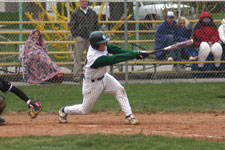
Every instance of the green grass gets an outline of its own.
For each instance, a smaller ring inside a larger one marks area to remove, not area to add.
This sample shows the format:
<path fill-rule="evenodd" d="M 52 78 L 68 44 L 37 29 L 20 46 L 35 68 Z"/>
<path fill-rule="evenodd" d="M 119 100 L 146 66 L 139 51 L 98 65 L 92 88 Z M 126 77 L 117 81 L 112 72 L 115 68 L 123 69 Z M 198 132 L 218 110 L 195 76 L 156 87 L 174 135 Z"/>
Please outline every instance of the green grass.
<path fill-rule="evenodd" d="M 225 93 L 224 95 L 225 83 L 164 83 L 162 84 L 125 84 L 124 86 L 125 88 L 134 112 L 142 112 L 140 113 L 149 112 L 205 112 L 224 112 L 225 108 Z M 44 107 L 43 111 L 50 112 L 55 112 L 61 107 L 67 105 L 77 104 L 82 102 L 82 85 L 50 84 L 48 85 L 43 85 L 19 86 L 26 94 L 32 98 L 37 98 L 42 102 Z M 94 112 L 107 111 L 121 111 L 118 103 L 113 95 L 103 93 L 99 98 L 92 111 Z M 9 112 L 18 111 L 26 111 L 27 107 L 24 107 L 25 105 L 23 101 L 19 100 L 20 99 L 11 93 L 4 96 L 8 99 L 8 106 L 5 110 Z"/>
<path fill-rule="evenodd" d="M 94 135 L 70 135 L 54 137 L 48 136 L 30 136 L 14 138 L 0 138 L 1 150 L 43 150 L 191 150 L 189 149 L 198 150 L 225 150 L 225 143 L 223 142 L 201 141 L 193 139 L 181 138 L 175 138 L 155 136 L 133 135 L 112 135 L 96 134 Z"/>
<path fill-rule="evenodd" d="M 18 21 L 19 17 L 19 16 L 18 12 L 12 12 L 14 13 L 10 12 L 0 12 L 0 21 Z"/>
<path fill-rule="evenodd" d="M 187 138 L 166 137 L 149 135 L 147 136 L 141 134 L 129 135 L 113 135 L 96 134 L 92 135 L 70 135 L 51 137 L 53 136 L 37 136 L 15 137 L 5 138 L 7 137 L 0 137 L 0 150 L 9 150 L 13 149 L 18 150 L 65 150 L 75 149 L 84 150 L 115 150 L 137 150 L 188 150 L 192 149 L 197 150 L 225 150 L 225 143 L 216 141 L 204 141 Z M 155 112 L 218 112 L 223 113 L 225 109 L 225 96 L 224 92 L 225 88 L 225 83 L 163 83 L 161 84 L 126 84 L 124 85 L 134 112 L 144 113 Z M 82 89 L 81 85 L 51 84 L 47 85 L 17 86 L 22 90 L 30 97 L 39 99 L 43 105 L 43 112 L 55 113 L 63 106 L 68 105 L 77 104 L 82 102 Z M 119 105 L 114 96 L 107 94 L 102 94 L 99 98 L 92 111 L 93 112 L 99 112 L 108 111 L 121 112 Z M 6 112 L 27 112 L 27 107 L 25 103 L 13 94 L 4 94 L 8 103 L 6 110 Z"/>

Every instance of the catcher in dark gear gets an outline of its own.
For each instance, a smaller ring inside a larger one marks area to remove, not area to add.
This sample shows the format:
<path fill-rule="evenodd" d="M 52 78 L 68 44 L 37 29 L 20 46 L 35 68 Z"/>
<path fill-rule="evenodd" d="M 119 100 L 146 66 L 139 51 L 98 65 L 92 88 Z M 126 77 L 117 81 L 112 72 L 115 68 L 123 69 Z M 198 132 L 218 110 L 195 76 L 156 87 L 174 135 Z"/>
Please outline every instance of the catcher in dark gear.
<path fill-rule="evenodd" d="M 41 111 L 42 110 L 42 106 L 40 102 L 36 100 L 33 100 L 29 99 L 25 93 L 16 87 L 11 83 L 1 78 L 0 79 L 0 91 L 1 91 L 6 94 L 9 92 L 11 92 L 18 96 L 21 99 L 26 102 L 29 108 L 29 114 L 31 118 L 35 118 Z M 0 95 L 0 123 L 5 122 L 5 119 L 1 117 L 1 115 L 5 108 L 7 104 L 7 103 L 4 97 Z"/>

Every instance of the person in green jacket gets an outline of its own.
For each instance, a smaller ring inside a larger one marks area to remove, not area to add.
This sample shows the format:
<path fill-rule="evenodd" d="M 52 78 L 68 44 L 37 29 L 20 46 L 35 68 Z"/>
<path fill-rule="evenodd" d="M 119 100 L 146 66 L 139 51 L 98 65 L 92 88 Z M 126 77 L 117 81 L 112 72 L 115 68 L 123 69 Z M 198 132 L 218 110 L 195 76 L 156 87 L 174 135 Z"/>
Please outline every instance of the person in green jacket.
<path fill-rule="evenodd" d="M 135 117 L 132 112 L 126 92 L 123 86 L 111 75 L 107 71 L 107 66 L 115 64 L 120 62 L 127 61 L 133 59 L 143 59 L 149 55 L 146 51 L 140 51 L 136 52 L 129 50 L 122 49 L 113 44 L 106 44 L 109 40 L 105 34 L 101 31 L 95 31 L 90 34 L 90 46 L 88 50 L 85 68 L 82 91 L 83 95 L 83 104 L 74 104 L 76 105 L 62 107 L 59 111 L 59 123 L 67 123 L 67 115 L 72 114 L 86 114 L 90 112 L 96 101 L 102 92 L 114 94 L 116 98 L 119 103 L 122 110 L 125 114 L 125 123 L 135 125 L 140 123 Z M 108 53 L 114 54 L 109 56 Z"/>

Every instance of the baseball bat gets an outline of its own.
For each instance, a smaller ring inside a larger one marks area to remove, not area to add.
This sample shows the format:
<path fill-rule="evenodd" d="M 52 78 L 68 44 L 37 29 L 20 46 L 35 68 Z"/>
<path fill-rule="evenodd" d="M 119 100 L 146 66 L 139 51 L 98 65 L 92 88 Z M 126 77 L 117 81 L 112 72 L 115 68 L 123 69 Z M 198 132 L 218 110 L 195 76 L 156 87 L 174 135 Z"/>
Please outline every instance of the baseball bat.
<path fill-rule="evenodd" d="M 152 51 L 154 52 L 150 52 L 147 54 L 153 54 L 159 52 L 171 50 L 179 48 L 188 46 L 193 44 L 193 39 L 189 39 L 191 40 L 188 40 L 174 44 L 164 48 L 158 50 Z"/>

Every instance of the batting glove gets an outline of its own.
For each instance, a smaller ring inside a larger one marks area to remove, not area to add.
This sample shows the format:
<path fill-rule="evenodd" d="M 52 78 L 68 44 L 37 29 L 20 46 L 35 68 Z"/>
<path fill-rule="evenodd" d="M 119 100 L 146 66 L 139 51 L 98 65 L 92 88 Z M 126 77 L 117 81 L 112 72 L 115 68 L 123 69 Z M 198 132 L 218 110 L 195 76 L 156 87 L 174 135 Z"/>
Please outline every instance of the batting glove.
<path fill-rule="evenodd" d="M 149 54 L 145 51 L 138 51 L 138 55 L 136 59 L 143 59 L 149 56 Z"/>

